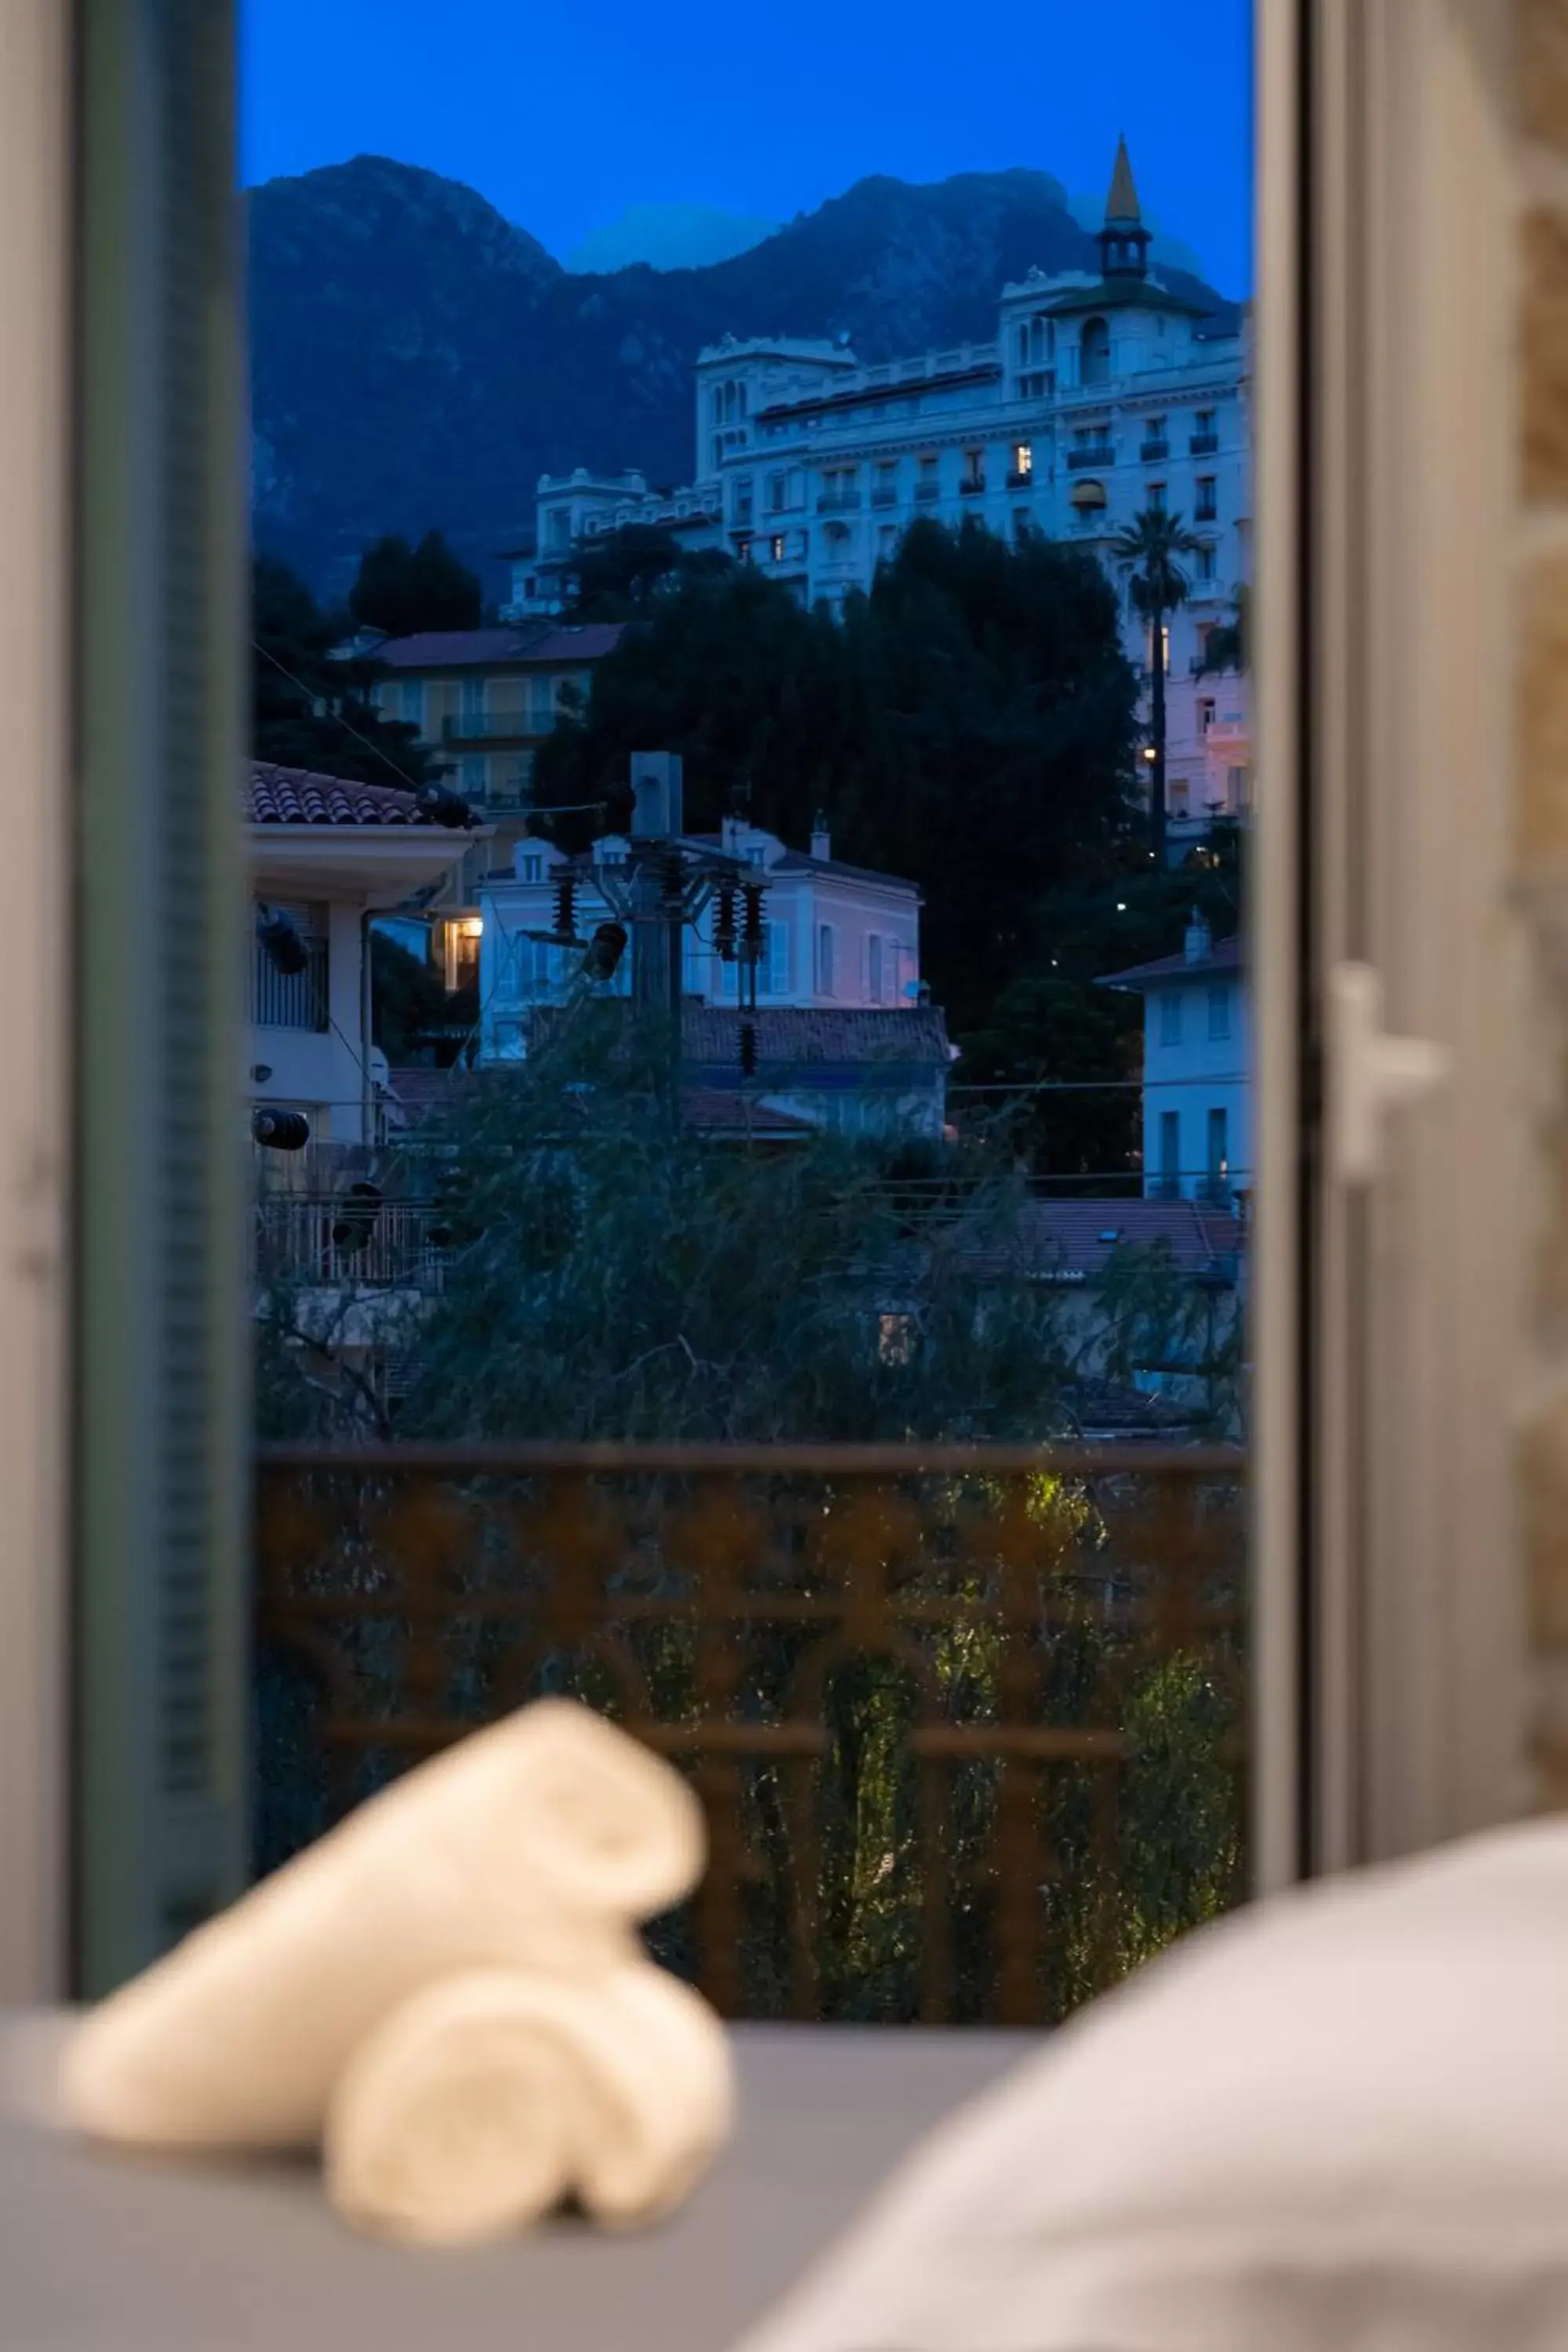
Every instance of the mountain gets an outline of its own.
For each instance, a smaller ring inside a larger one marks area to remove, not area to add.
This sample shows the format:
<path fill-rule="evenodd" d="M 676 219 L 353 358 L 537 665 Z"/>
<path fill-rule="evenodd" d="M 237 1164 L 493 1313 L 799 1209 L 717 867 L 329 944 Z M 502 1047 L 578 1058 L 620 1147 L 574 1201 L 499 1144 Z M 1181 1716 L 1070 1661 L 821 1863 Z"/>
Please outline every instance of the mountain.
<path fill-rule="evenodd" d="M 443 529 L 470 562 L 484 564 L 531 524 L 540 472 L 638 466 L 655 484 L 688 480 L 693 465 L 692 362 L 700 348 L 724 334 L 845 335 L 867 362 L 994 335 L 997 290 L 1029 269 L 1089 269 L 1096 255 L 1057 180 L 1022 168 L 915 186 L 887 177 L 867 179 L 740 255 L 700 268 L 572 274 L 471 190 L 426 171 L 373 156 L 257 187 L 248 194 L 254 524 L 258 544 L 293 563 L 326 593 L 345 590 L 363 543 L 381 531 Z M 1215 304 L 1224 325 L 1235 313 L 1198 280 L 1172 269 L 1163 276 Z"/>
<path fill-rule="evenodd" d="M 709 265 L 745 252 L 777 232 L 782 224 L 773 219 L 738 215 L 698 204 L 659 203 L 630 205 L 616 218 L 587 233 L 567 257 L 567 269 L 578 273 L 613 272 L 642 261 L 658 269 Z"/>

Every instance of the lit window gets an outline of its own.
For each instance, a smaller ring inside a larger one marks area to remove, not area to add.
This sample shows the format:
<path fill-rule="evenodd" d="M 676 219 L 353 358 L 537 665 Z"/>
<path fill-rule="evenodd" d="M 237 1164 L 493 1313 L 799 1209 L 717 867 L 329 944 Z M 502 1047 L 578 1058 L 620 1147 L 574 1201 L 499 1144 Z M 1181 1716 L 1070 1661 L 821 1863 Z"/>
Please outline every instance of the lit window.
<path fill-rule="evenodd" d="M 1032 444 L 1025 440 L 1015 446 L 1013 456 L 1013 468 L 1016 478 L 1020 481 L 1028 480 L 1032 476 L 1033 467 Z"/>
<path fill-rule="evenodd" d="M 775 562 L 784 561 L 785 551 L 784 536 L 781 533 L 772 535 L 769 543 L 770 559 Z"/>

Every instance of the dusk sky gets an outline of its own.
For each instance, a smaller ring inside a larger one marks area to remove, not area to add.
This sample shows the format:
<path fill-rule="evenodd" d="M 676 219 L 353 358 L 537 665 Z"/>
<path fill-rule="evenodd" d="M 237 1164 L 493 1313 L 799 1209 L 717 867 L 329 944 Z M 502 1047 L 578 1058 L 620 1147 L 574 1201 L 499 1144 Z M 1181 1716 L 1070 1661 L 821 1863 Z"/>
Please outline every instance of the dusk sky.
<path fill-rule="evenodd" d="M 637 206 L 703 207 L 759 221 L 784 221 L 874 173 L 921 182 L 1018 164 L 1052 172 L 1074 195 L 1105 189 L 1119 131 L 1126 130 L 1146 215 L 1195 253 L 1210 280 L 1230 296 L 1250 288 L 1249 0 L 1125 0 L 1095 8 L 1047 0 L 1012 12 L 841 0 L 783 10 L 703 0 L 658 9 L 643 0 L 531 7 L 521 0 L 244 0 L 244 177 L 247 184 L 377 152 L 465 181 L 563 260 Z"/>

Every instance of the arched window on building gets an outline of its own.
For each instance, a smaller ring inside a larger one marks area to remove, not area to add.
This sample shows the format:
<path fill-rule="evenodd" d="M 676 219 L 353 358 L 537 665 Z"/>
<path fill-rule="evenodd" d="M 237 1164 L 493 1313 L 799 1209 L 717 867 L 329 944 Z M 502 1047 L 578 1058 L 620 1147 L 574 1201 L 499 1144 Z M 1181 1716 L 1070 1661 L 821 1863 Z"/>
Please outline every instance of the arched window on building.
<path fill-rule="evenodd" d="M 1110 340 L 1108 321 L 1101 316 L 1087 320 L 1082 331 L 1080 344 L 1080 382 L 1086 385 L 1107 383 L 1110 373 Z"/>

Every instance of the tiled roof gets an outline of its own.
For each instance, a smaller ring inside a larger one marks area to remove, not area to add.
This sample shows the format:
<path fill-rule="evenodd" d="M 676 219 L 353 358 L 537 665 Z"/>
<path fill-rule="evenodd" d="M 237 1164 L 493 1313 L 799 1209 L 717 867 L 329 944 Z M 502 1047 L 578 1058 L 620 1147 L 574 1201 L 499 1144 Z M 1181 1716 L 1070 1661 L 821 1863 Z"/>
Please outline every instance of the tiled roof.
<path fill-rule="evenodd" d="M 376 649 L 375 659 L 392 669 L 411 670 L 593 662 L 613 651 L 624 632 L 624 624 L 595 624 L 539 627 L 499 627 L 453 632 L 427 632 L 388 640 Z"/>
<path fill-rule="evenodd" d="M 1166 1244 L 1181 1271 L 1191 1274 L 1234 1257 L 1245 1245 L 1245 1230 L 1237 1215 L 1218 1206 L 1190 1200 L 1140 1199 L 1033 1201 L 1020 1213 L 1020 1247 L 1035 1268 L 1071 1279 L 1089 1279 L 1101 1271 L 1118 1246 L 1149 1247 Z"/>
<path fill-rule="evenodd" d="M 248 763 L 244 782 L 245 820 L 252 824 L 380 826 L 429 825 L 432 820 L 419 805 L 415 791 L 340 778 L 310 771 L 254 761 Z"/>
<path fill-rule="evenodd" d="M 692 1062 L 738 1066 L 740 1024 L 743 1016 L 754 1022 L 759 1065 L 772 1066 L 875 1062 L 948 1067 L 952 1055 L 942 1011 L 935 1006 L 878 1009 L 764 1006 L 744 1016 L 733 1006 L 687 1006 L 683 1015 L 683 1047 Z"/>
<path fill-rule="evenodd" d="M 720 1072 L 739 1081 L 741 1021 L 748 1018 L 755 1026 L 759 1067 L 777 1078 L 782 1071 L 802 1071 L 810 1066 L 884 1066 L 889 1069 L 947 1070 L 952 1057 L 942 1012 L 935 1006 L 879 1009 L 763 1006 L 744 1016 L 735 1006 L 687 1004 L 682 1014 L 682 1047 L 686 1062 L 707 1074 Z M 531 1031 L 542 1045 L 568 1015 L 563 1006 L 539 1006 L 529 1015 Z"/>
<path fill-rule="evenodd" d="M 682 1090 L 681 1118 L 692 1131 L 712 1134 L 752 1135 L 759 1138 L 807 1136 L 818 1131 L 812 1121 L 748 1097 L 741 1098 L 732 1091 L 696 1087 Z"/>
<path fill-rule="evenodd" d="M 1214 945 L 1207 955 L 1190 961 L 1184 951 L 1103 976 L 1096 984 L 1135 990 L 1167 978 L 1205 977 L 1238 971 L 1241 965 L 1239 936 L 1233 936 Z"/>
<path fill-rule="evenodd" d="M 388 1071 L 388 1089 L 410 1127 L 416 1126 L 444 1108 L 450 1101 L 454 1087 L 461 1083 L 466 1074 L 460 1067 L 438 1068 L 426 1066 L 394 1066 Z"/>

